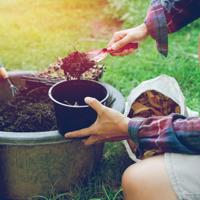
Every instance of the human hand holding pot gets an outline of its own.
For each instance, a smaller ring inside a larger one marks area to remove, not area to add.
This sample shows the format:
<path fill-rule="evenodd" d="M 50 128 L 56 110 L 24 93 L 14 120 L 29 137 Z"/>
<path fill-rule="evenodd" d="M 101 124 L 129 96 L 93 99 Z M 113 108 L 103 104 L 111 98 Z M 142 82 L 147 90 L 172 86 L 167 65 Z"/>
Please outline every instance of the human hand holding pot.
<path fill-rule="evenodd" d="M 87 128 L 76 131 L 66 133 L 64 138 L 70 139 L 74 138 L 89 137 L 84 141 L 85 145 L 90 145 L 96 143 L 108 141 L 117 141 L 127 139 L 129 138 L 128 130 L 128 126 L 129 118 L 126 117 L 120 113 L 114 110 L 103 105 L 97 100 L 93 98 L 89 97 L 85 97 L 85 102 L 97 112 L 97 119 L 94 124 Z"/>
<path fill-rule="evenodd" d="M 129 43 L 138 43 L 142 41 L 149 35 L 148 32 L 147 28 L 145 24 L 142 24 L 138 26 L 133 28 L 124 30 L 114 33 L 114 34 L 111 40 L 108 45 L 108 48 L 106 48 L 110 51 L 117 51 L 117 50 L 122 48 Z M 134 52 L 136 50 L 133 48 L 131 49 L 125 50 L 121 52 L 113 53 L 111 53 L 111 55 L 116 56 L 124 56 Z"/>

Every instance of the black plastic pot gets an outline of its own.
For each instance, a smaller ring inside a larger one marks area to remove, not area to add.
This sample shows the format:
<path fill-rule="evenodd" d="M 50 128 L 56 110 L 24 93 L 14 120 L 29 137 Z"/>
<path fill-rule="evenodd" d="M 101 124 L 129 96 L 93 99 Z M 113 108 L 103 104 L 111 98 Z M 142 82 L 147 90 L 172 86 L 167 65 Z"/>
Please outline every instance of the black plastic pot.
<path fill-rule="evenodd" d="M 101 102 L 102 104 L 106 104 L 109 95 L 107 90 L 105 86 L 99 82 L 86 80 L 71 80 L 69 81 L 62 81 L 56 84 L 50 88 L 49 92 L 49 96 L 54 104 L 57 121 L 57 126 L 60 132 L 63 136 L 67 132 L 76 130 L 88 127 L 95 122 L 97 115 L 95 111 L 84 102 L 85 97 L 91 97 L 95 98 Z"/>

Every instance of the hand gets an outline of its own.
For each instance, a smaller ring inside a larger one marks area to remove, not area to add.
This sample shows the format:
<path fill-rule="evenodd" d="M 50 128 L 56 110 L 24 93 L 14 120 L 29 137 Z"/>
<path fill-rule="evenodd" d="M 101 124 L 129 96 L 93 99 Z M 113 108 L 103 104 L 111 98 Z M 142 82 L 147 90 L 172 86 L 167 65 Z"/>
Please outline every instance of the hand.
<path fill-rule="evenodd" d="M 2 64 L 0 64 L 0 78 L 5 79 L 9 78 L 8 77 L 8 74 L 6 70 Z"/>
<path fill-rule="evenodd" d="M 66 133 L 64 137 L 68 139 L 84 137 L 90 136 L 85 141 L 85 145 L 90 145 L 96 143 L 107 141 L 115 141 L 127 139 L 129 138 L 128 131 L 128 126 L 129 118 L 126 117 L 120 113 L 114 110 L 103 105 L 97 100 L 93 98 L 89 97 L 87 97 L 86 99 L 85 97 L 85 102 L 97 112 L 97 119 L 94 124 L 87 128 L 72 132 Z"/>
<path fill-rule="evenodd" d="M 133 28 L 120 31 L 115 33 L 112 38 L 108 45 L 108 50 L 110 50 L 114 51 L 118 50 L 123 47 L 129 43 L 134 43 L 138 42 L 138 43 L 144 40 L 148 35 L 148 33 L 147 28 L 145 24 L 142 24 L 138 26 Z M 111 55 L 116 56 L 124 56 L 134 52 L 136 50 L 134 49 L 128 49 L 130 50 L 125 50 L 119 53 L 111 53 Z"/>

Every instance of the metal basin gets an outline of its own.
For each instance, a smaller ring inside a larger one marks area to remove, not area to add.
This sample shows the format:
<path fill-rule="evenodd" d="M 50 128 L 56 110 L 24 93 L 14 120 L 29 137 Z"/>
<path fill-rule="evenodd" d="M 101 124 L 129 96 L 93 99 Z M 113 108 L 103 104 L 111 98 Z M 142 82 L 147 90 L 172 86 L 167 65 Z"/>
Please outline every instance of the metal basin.
<path fill-rule="evenodd" d="M 48 196 L 52 194 L 64 192 L 74 185 L 85 178 L 90 175 L 95 166 L 102 157 L 103 149 L 103 144 L 90 146 L 86 148 L 80 140 L 65 140 L 57 131 L 39 132 L 31 132 L 27 133 L 23 132 L 0 132 L 0 199 L 7 200 L 5 199 L 21 200 L 30 198 L 37 195 Z M 116 99 L 112 106 L 112 108 L 122 112 L 124 111 L 125 102 L 123 96 L 116 89 L 109 85 L 105 84 Z M 8 101 L 11 97 L 11 93 L 7 82 L 0 80 L 0 100 Z M 19 87 L 24 86 L 25 82 L 20 79 L 21 76 L 25 74 L 30 74 L 30 72 L 12 72 L 10 75 L 13 82 Z"/>

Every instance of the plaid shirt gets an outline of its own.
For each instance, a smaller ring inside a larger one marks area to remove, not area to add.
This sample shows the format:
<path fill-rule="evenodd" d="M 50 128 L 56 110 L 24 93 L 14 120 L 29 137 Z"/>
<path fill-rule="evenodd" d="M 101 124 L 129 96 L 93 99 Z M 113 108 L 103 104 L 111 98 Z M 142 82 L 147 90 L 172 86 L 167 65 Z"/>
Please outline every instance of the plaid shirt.
<path fill-rule="evenodd" d="M 147 16 L 145 22 L 147 26 L 149 32 L 152 37 L 156 40 L 157 44 L 158 51 L 165 56 L 167 56 L 168 52 L 168 33 L 171 33 L 176 31 L 180 29 L 200 17 L 200 0 L 152 0 L 151 5 L 147 13 Z"/>
<path fill-rule="evenodd" d="M 152 117 L 144 119 L 145 118 L 137 118 L 130 120 L 128 127 L 129 127 L 129 134 L 131 138 L 137 145 L 137 151 L 136 153 L 138 157 L 142 158 L 145 152 L 151 151 L 157 154 L 167 152 L 179 153 L 192 154 L 200 154 L 200 118 L 187 118 L 181 115 L 177 114 L 173 114 L 169 116 Z"/>

